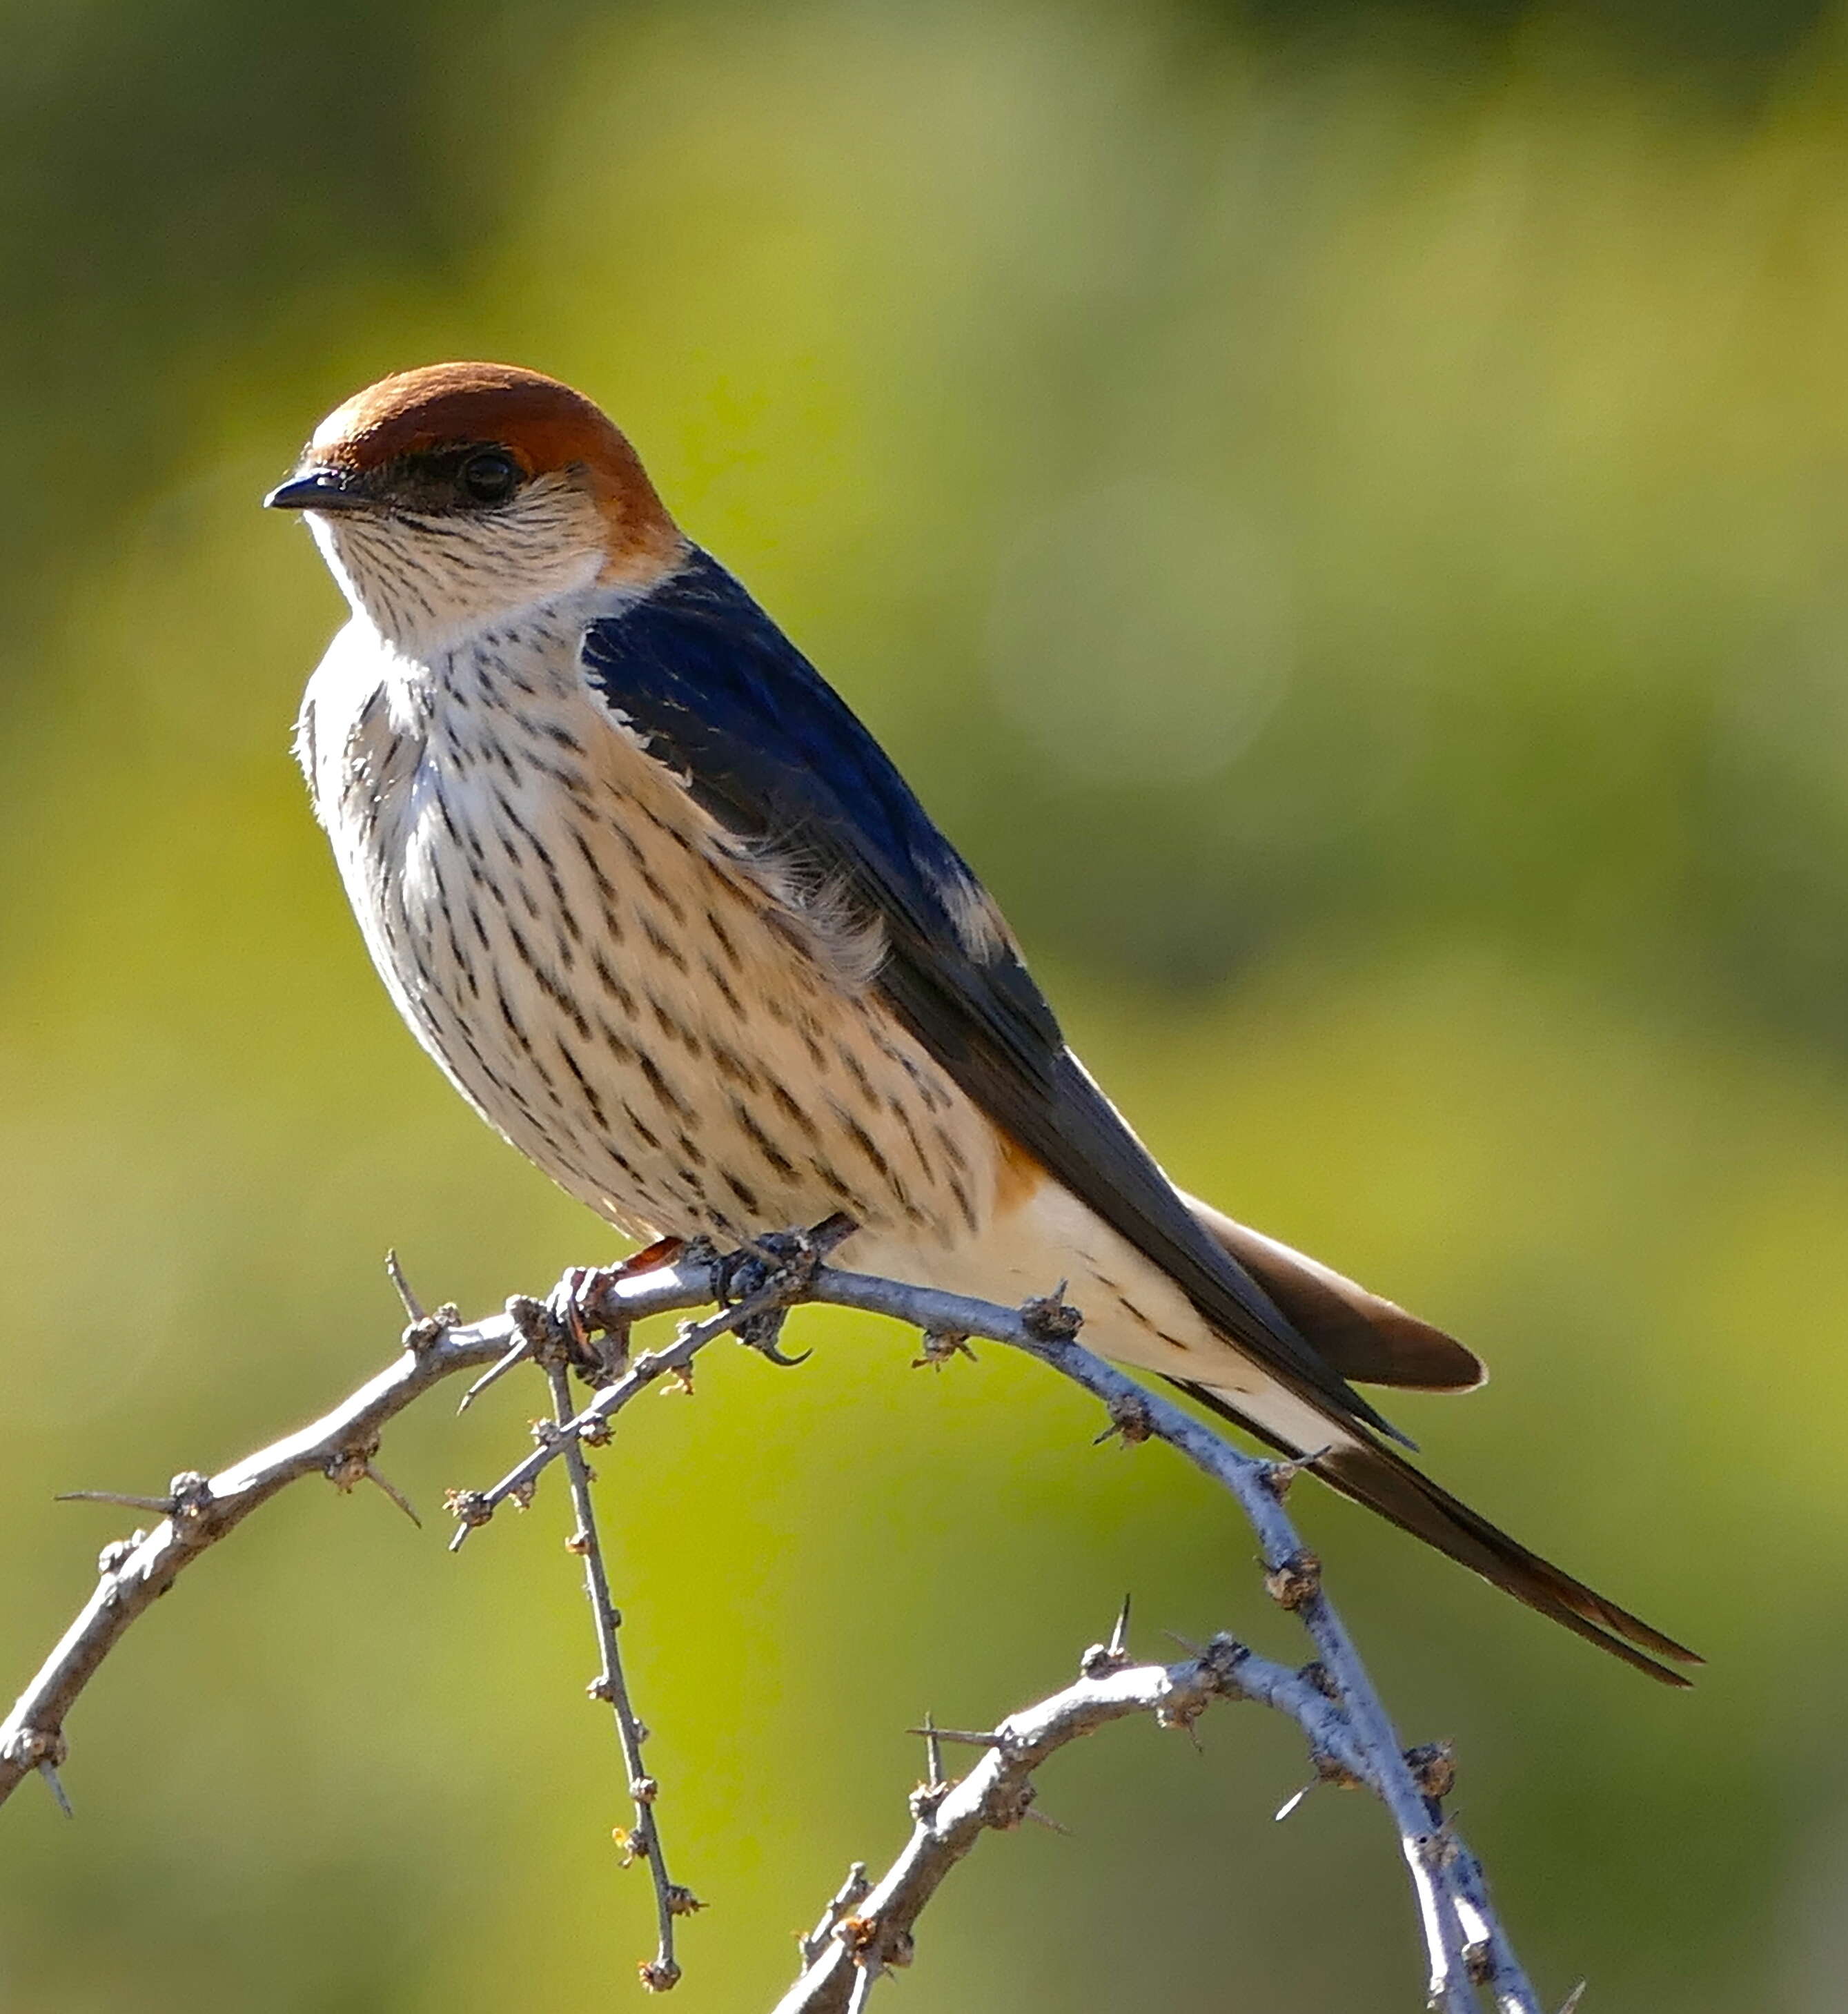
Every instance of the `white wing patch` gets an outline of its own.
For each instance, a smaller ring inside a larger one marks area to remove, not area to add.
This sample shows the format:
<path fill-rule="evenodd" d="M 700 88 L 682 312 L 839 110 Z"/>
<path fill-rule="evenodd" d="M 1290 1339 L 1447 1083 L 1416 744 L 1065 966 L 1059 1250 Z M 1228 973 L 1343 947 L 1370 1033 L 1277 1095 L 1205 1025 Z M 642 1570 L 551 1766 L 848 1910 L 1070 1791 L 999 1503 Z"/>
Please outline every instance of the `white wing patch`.
<path fill-rule="evenodd" d="M 990 963 L 1008 951 L 1018 951 L 1012 934 L 990 895 L 972 876 L 962 874 L 939 882 L 939 893 L 951 923 L 965 951 L 980 963 Z"/>
<path fill-rule="evenodd" d="M 710 856 L 742 870 L 764 892 L 772 912 L 800 947 L 843 990 L 857 994 L 871 986 L 885 962 L 890 948 L 883 920 L 857 903 L 843 878 L 804 858 L 798 846 L 778 847 L 772 842 L 741 841 L 707 815 L 704 826 Z"/>

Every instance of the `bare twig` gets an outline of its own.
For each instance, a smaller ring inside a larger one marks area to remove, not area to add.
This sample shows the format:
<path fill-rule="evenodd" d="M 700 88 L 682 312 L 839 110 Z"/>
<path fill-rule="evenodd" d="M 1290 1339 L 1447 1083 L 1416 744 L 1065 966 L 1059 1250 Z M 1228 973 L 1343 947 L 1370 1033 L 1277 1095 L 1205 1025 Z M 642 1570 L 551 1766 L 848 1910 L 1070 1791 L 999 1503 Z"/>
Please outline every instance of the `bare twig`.
<path fill-rule="evenodd" d="M 530 1493 L 542 1473 L 581 1434 L 601 1432 L 612 1414 L 666 1368 L 682 1368 L 719 1332 L 765 1308 L 804 1300 L 886 1316 L 926 1333 L 980 1337 L 1022 1350 L 1081 1385 L 1106 1405 L 1112 1432 L 1131 1443 L 1153 1438 L 1166 1441 L 1234 1495 L 1259 1536 L 1269 1589 L 1309 1630 L 1333 1695 L 1346 1715 L 1363 1765 L 1352 1769 L 1384 1803 L 1398 1831 L 1425 1940 L 1430 2002 L 1451 2014 L 1472 2014 L 1481 2007 L 1477 1984 L 1488 1984 L 1501 2014 L 1540 2014 L 1539 2003 L 1490 1906 L 1481 1870 L 1407 1764 L 1392 1724 L 1346 1630 L 1322 1588 L 1320 1562 L 1302 1543 L 1284 1507 L 1284 1487 L 1300 1464 L 1276 1463 L 1245 1453 L 1189 1414 L 1083 1349 L 1076 1340 L 1080 1317 L 1052 1296 L 1012 1310 L 948 1293 L 822 1267 L 800 1285 L 773 1282 L 737 1307 L 683 1331 L 669 1350 L 636 1361 L 625 1378 L 607 1388 L 488 1493 L 465 1493 L 459 1508 L 464 1531 L 507 1497 Z"/>
<path fill-rule="evenodd" d="M 435 1385 L 462 1371 L 478 1368 L 503 1354 L 514 1333 L 505 1315 L 464 1326 L 439 1316 L 417 1316 L 405 1332 L 405 1348 L 392 1364 L 320 1419 L 209 1478 L 192 1472 L 176 1478 L 166 1496 L 135 1500 L 162 1514 L 163 1521 L 150 1532 L 104 1549 L 93 1594 L 0 1724 L 0 1803 L 29 1775 L 66 1759 L 64 1724 L 70 1711 L 102 1663 L 131 1626 L 197 1557 L 288 1485 L 307 1476 L 338 1477 L 356 1460 L 370 1464 L 384 1425 Z M 713 1296 L 712 1267 L 703 1263 L 683 1270 L 670 1264 L 623 1286 L 624 1303 L 636 1317 L 696 1306 Z"/>
<path fill-rule="evenodd" d="M 808 1968 L 828 1949 L 836 1926 L 852 1913 L 870 1891 L 871 1886 L 865 1863 L 855 1862 L 851 1866 L 846 1880 L 827 1905 L 814 1930 L 797 1940 L 804 1967 Z"/>
<path fill-rule="evenodd" d="M 167 1495 L 147 1505 L 163 1514 L 152 1532 L 105 1550 L 91 1597 L 0 1726 L 0 1802 L 45 1759 L 63 1760 L 65 1717 L 103 1660 L 133 1622 L 168 1589 L 184 1568 L 291 1482 L 370 1460 L 382 1425 L 439 1381 L 499 1352 L 505 1336 L 491 1336 L 486 1326 L 448 1330 L 421 1349 L 407 1349 L 392 1365 L 316 1422 L 212 1477 L 179 1476 Z"/>
<path fill-rule="evenodd" d="M 1187 1728 L 1216 1700 L 1258 1698 L 1283 1708 L 1311 1731 L 1311 1740 L 1358 1772 L 1363 1758 L 1338 1708 L 1306 1679 L 1222 1635 L 1187 1661 L 1172 1665 L 1132 1665 L 1126 1657 L 1101 1670 L 1095 1646 L 1077 1683 L 1048 1699 L 1008 1717 L 987 1739 L 987 1753 L 954 1787 L 935 1779 L 912 1795 L 913 1830 L 906 1846 L 878 1884 L 868 1890 L 862 1882 L 843 1908 L 840 1898 L 802 1949 L 805 1969 L 776 2008 L 775 2014 L 853 2014 L 883 1972 L 911 1963 L 916 1919 L 951 1869 L 970 1852 L 985 1829 L 1009 1829 L 1033 1816 L 1034 1771 L 1066 1743 L 1126 1717 L 1148 1713 L 1165 1726 Z"/>
<path fill-rule="evenodd" d="M 775 2009 L 775 2014 L 858 2014 L 880 1976 L 913 1961 L 916 1919 L 952 1868 L 969 1855 L 985 1829 L 1009 1829 L 1041 1815 L 1034 1804 L 1034 1772 L 1062 1746 L 1127 1716 L 1149 1713 L 1162 1726 L 1187 1730 L 1216 1700 L 1255 1700 L 1287 1714 L 1305 1733 L 1319 1780 L 1377 1786 L 1378 1770 L 1341 1703 L 1330 1697 L 1320 1667 L 1293 1671 L 1221 1633 L 1179 1665 L 1134 1666 L 1127 1657 L 1125 1618 L 1120 1617 L 1109 1642 L 1085 1652 L 1077 1683 L 1005 1719 L 993 1732 L 976 1735 L 937 1729 L 928 1718 L 922 1732 L 933 1745 L 928 1782 L 911 1796 L 913 1831 L 904 1849 L 876 1885 L 868 1885 L 861 1864 L 800 1946 L 803 1973 Z M 1495 2008 L 1517 2014 L 1538 2014 L 1538 2005 L 1494 1926 L 1477 1863 L 1459 1848 L 1448 1859 L 1456 1884 L 1451 1896 L 1481 1910 L 1463 1951 L 1467 1979 L 1488 1987 Z M 988 1752 L 954 1787 L 943 1781 L 934 1744 L 947 1738 L 980 1745 Z M 1562 2014 L 1577 2007 L 1582 1986 L 1566 2002 Z M 1462 2005 L 1453 1985 L 1447 2006 Z"/>
<path fill-rule="evenodd" d="M 1084 1349 L 1040 1303 L 1007 1311 L 955 1295 L 822 1268 L 809 1289 L 815 1301 L 889 1315 L 913 1327 L 980 1336 L 1022 1349 L 1081 1385 L 1105 1403 L 1116 1429 L 1129 1438 L 1165 1440 L 1234 1495 L 1259 1537 L 1268 1586 L 1296 1613 L 1315 1642 L 1323 1671 L 1351 1729 L 1364 1766 L 1347 1765 L 1382 1799 L 1395 1825 L 1420 1912 L 1429 1967 L 1429 2000 L 1450 2014 L 1474 2014 L 1479 1978 L 1490 1986 L 1499 2014 L 1540 2014 L 1540 2004 L 1492 1908 L 1480 1867 L 1413 1776 L 1391 1723 L 1351 1640 L 1321 1586 L 1320 1565 L 1295 1532 L 1274 1479 L 1288 1467 L 1247 1454 L 1182 1409 Z"/>
<path fill-rule="evenodd" d="M 654 1884 L 657 1914 L 657 1949 L 654 1958 L 639 1967 L 642 1982 L 652 1991 L 668 1991 L 682 1976 L 675 1951 L 675 1918 L 700 1907 L 689 1891 L 673 1883 L 668 1869 L 656 1810 L 657 1784 L 645 1768 L 641 1751 L 646 1733 L 634 1710 L 624 1675 L 618 1640 L 621 1618 L 612 1599 L 590 1491 L 591 1477 L 579 1439 L 568 1442 L 565 1457 L 576 1524 L 567 1547 L 583 1557 L 585 1582 L 601 1657 L 600 1669 L 589 1689 L 591 1696 L 611 1705 L 634 1812 L 634 1822 L 623 1841 L 629 1854 L 646 1862 Z M 569 1421 L 573 1412 L 568 1373 L 560 1355 L 554 1351 L 543 1360 L 553 1393 L 555 1427 Z"/>
<path fill-rule="evenodd" d="M 1495 1915 L 1480 1866 L 1445 1820 L 1441 1801 L 1448 1777 L 1426 1751 L 1409 1758 L 1322 1585 L 1320 1569 L 1284 1512 L 1282 1486 L 1302 1464 L 1273 1463 L 1244 1453 L 1180 1407 L 1105 1364 L 1076 1342 L 1080 1317 L 1054 1296 L 1013 1310 L 825 1266 L 821 1259 L 852 1227 L 835 1220 L 812 1233 L 778 1240 L 743 1266 L 693 1246 L 646 1271 L 567 1276 L 574 1324 L 585 1280 L 595 1282 L 590 1324 L 622 1338 L 632 1321 L 672 1310 L 725 1303 L 660 1352 L 596 1367 L 611 1379 L 574 1415 L 561 1357 L 550 1366 L 555 1410 L 534 1451 L 489 1490 L 451 1493 L 459 1539 L 510 1497 L 524 1503 L 551 1463 L 566 1459 L 604 1668 L 593 1690 L 611 1699 L 638 1812 L 631 1848 L 652 1864 L 661 1931 L 654 1986 L 673 1984 L 672 1917 L 698 1905 L 667 1880 L 639 1747 L 643 1736 L 621 1683 L 614 1611 L 590 1507 L 582 1444 L 607 1438 L 609 1421 L 636 1393 L 666 1376 L 686 1378 L 698 1352 L 728 1331 L 775 1360 L 775 1317 L 805 1302 L 885 1315 L 925 1333 L 927 1363 L 951 1353 L 947 1339 L 980 1337 L 1024 1351 L 1094 1394 L 1126 1442 L 1163 1439 L 1236 1496 L 1259 1535 L 1269 1591 L 1308 1629 L 1319 1658 L 1300 1673 L 1268 1662 L 1223 1636 L 1174 1667 L 1130 1665 L 1126 1619 L 1087 1655 L 1080 1684 L 983 1735 L 930 1729 L 932 1782 L 919 1794 L 912 1841 L 871 1894 L 843 1891 L 804 1948 L 805 1972 L 783 2009 L 858 2014 L 880 1976 L 908 1961 L 915 1913 L 983 1829 L 1018 1823 L 1030 1806 L 1032 1768 L 1065 1741 L 1123 1715 L 1148 1711 L 1184 1726 L 1217 1697 L 1259 1698 L 1289 1714 L 1305 1731 L 1318 1776 L 1365 1783 L 1385 1804 L 1398 1830 L 1425 1933 L 1431 2001 L 1452 2014 L 1480 2014 L 1483 1986 L 1499 2014 L 1540 2014 L 1539 2004 Z M 35 1770 L 57 1786 L 66 1715 L 106 1655 L 191 1561 L 290 1482 L 317 1472 L 343 1484 L 370 1475 L 382 1425 L 438 1381 L 529 1350 L 511 1316 L 462 1326 L 448 1308 L 426 1317 L 399 1281 L 412 1320 L 400 1359 L 321 1420 L 210 1478 L 188 1472 L 151 1503 L 162 1524 L 104 1552 L 96 1592 L 0 1727 L 0 1800 Z M 975 1741 L 988 1751 L 961 1784 L 941 1786 L 937 1743 Z"/>
<path fill-rule="evenodd" d="M 838 1217 L 789 1238 L 791 1251 L 750 1263 L 759 1277 L 744 1295 L 701 1323 L 684 1324 L 668 1347 L 633 1358 L 623 1374 L 601 1388 L 590 1403 L 488 1489 L 454 1492 L 450 1507 L 459 1523 L 451 1550 L 458 1550 L 474 1526 L 487 1522 L 503 1503 L 527 1503 L 542 1473 L 582 1438 L 601 1439 L 611 1420 L 650 1385 L 664 1378 L 678 1378 L 689 1389 L 692 1364 L 700 1351 L 729 1332 L 744 1333 L 761 1319 L 816 1296 L 813 1285 L 826 1271 L 818 1263 L 854 1228 L 851 1220 Z M 624 1328 L 643 1313 L 660 1311 L 659 1271 L 633 1274 L 623 1269 L 603 1278 L 599 1305 L 588 1311 L 600 1326 Z M 690 1288 L 697 1281 L 703 1289 L 676 1306 L 692 1306 L 719 1299 L 743 1270 L 732 1262 L 702 1256 L 689 1247 L 678 1264 L 664 1270 Z"/>

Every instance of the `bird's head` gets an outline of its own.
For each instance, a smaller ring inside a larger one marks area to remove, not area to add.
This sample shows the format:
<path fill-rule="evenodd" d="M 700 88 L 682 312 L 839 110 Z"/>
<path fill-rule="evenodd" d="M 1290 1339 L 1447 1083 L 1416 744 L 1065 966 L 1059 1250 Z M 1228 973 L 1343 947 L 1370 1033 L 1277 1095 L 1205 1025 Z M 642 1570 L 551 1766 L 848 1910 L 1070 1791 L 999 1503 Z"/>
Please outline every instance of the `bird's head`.
<path fill-rule="evenodd" d="M 596 406 L 554 378 L 511 366 L 461 362 L 432 366 L 385 378 L 341 404 L 315 431 L 291 477 L 264 500 L 270 507 L 303 511 L 328 564 L 354 609 L 401 650 L 441 647 L 535 605 L 598 585 L 644 590 L 679 563 L 686 547 L 629 443 Z"/>

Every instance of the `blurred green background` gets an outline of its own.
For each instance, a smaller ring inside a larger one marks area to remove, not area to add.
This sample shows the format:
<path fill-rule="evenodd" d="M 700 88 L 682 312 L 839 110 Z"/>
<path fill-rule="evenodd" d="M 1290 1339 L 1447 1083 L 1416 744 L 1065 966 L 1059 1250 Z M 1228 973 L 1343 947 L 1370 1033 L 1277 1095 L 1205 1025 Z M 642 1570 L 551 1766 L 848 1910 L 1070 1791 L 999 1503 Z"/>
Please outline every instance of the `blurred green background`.
<path fill-rule="evenodd" d="M 559 372 L 602 398 L 633 434 L 682 520 L 739 568 L 890 745 L 996 887 L 1094 1067 L 1188 1184 L 1466 1335 L 1495 1381 L 1392 1408 L 1445 1479 L 1701 1648 L 1699 1688 L 1671 1697 L 1345 1508 L 1305 1494 L 1305 1520 L 1409 1739 L 1457 1738 L 1460 1813 L 1556 2004 L 1582 1975 L 1588 2011 L 1832 2014 L 1848 2000 L 1848 34 L 1816 5 L 0 5 L 0 1692 L 24 1680 L 126 1520 L 52 1492 L 217 1465 L 316 1409 L 385 1360 L 399 1320 L 379 1268 L 478 1310 L 606 1254 L 607 1238 L 463 1109 L 400 1029 L 367 967 L 286 754 L 299 688 L 339 613 L 301 529 L 256 509 L 314 421 L 385 370 L 449 355 L 505 357 Z M 593 1665 L 555 1496 L 453 1559 L 376 1496 L 297 1489 L 192 1575 L 109 1665 L 72 1722 L 67 1826 L 35 1786 L 0 1822 L 0 2003 L 10 2014 L 374 2014 L 633 2005 L 650 1910 L 643 1875 L 618 1870 L 614 1746 L 580 1690 Z M 767 2007 L 793 1963 L 790 1934 L 855 1858 L 890 1854 L 922 1762 L 903 1729 L 981 1722 L 1062 1683 L 1123 1592 L 1137 1595 L 1138 1648 L 1219 1625 L 1292 1655 L 1227 1507 L 1160 1450 L 1095 1450 L 1091 1410 L 1000 1355 L 914 1375 L 907 1338 L 848 1321 L 799 1326 L 820 1346 L 804 1371 L 725 1352 L 602 1461 L 675 1871 L 712 1905 L 687 1929 L 679 2006 Z M 1393 1840 L 1362 1799 L 1313 1797 L 1284 1827 L 1301 1744 L 1255 1708 L 1205 1723 L 1203 1754 L 1150 1727 L 1069 1752 L 1042 1799 L 1075 1833 L 991 1840 L 926 1919 L 915 1970 L 886 1991 L 911 2011 L 1246 2009 L 1370 2014 L 1420 2005 L 1418 1964 Z M 498 1472 L 537 1396 L 504 1393 L 457 1424 L 439 1402 L 392 1434 L 385 1465 L 433 1511 L 444 1485 Z"/>

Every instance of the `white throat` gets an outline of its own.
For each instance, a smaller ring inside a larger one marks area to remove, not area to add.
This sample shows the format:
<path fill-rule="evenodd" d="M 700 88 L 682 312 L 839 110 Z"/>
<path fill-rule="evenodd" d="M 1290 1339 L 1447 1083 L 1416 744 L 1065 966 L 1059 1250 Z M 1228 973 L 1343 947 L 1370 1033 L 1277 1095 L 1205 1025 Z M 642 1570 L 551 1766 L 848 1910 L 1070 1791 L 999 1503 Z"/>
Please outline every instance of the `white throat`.
<path fill-rule="evenodd" d="M 415 659 L 456 647 L 482 633 L 590 590 L 607 563 L 602 526 L 591 500 L 566 482 L 534 482 L 514 507 L 492 512 L 432 516 L 406 512 L 306 514 L 321 554 L 353 610 L 394 651 Z"/>

